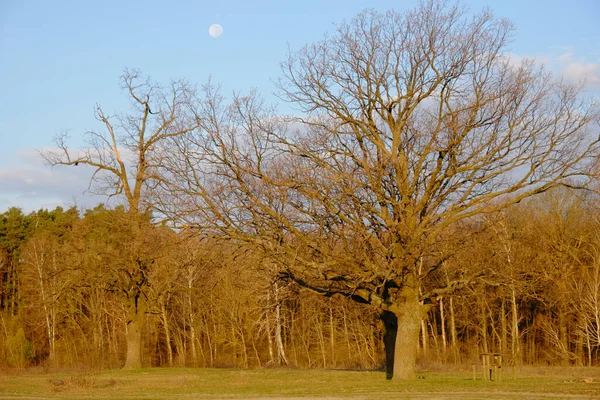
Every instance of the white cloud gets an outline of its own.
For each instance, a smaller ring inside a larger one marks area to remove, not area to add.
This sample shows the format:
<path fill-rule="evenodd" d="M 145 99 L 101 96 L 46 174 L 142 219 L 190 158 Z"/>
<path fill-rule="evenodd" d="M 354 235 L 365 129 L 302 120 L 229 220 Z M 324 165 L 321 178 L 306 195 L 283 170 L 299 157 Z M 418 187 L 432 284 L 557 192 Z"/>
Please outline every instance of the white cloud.
<path fill-rule="evenodd" d="M 85 192 L 89 184 L 89 179 L 94 170 L 83 167 L 50 167 L 44 163 L 35 150 L 30 150 L 16 154 L 13 158 L 3 160 L 0 164 L 0 213 L 11 207 L 18 207 L 28 212 L 42 208 L 52 209 L 58 206 L 65 207 L 76 205 L 81 208 L 92 207 L 107 199 Z"/>
<path fill-rule="evenodd" d="M 571 53 L 566 53 L 558 58 L 557 59 L 562 64 L 563 70 L 563 75 L 566 80 L 574 82 L 585 81 L 588 88 L 600 89 L 600 59 L 596 62 L 587 62 L 584 60 L 574 58 Z"/>
<path fill-rule="evenodd" d="M 569 62 L 573 57 L 573 52 L 569 51 L 557 57 L 556 60 L 559 62 Z"/>
<path fill-rule="evenodd" d="M 561 76 L 567 83 L 574 83 L 585 82 L 586 88 L 590 91 L 596 93 L 600 92 L 600 59 L 588 57 L 576 54 L 572 49 L 561 47 L 561 54 L 541 54 L 525 56 L 526 55 L 512 54 L 508 55 L 509 59 L 512 64 L 517 65 L 526 59 L 533 59 L 537 63 L 545 66 L 558 76 Z"/>

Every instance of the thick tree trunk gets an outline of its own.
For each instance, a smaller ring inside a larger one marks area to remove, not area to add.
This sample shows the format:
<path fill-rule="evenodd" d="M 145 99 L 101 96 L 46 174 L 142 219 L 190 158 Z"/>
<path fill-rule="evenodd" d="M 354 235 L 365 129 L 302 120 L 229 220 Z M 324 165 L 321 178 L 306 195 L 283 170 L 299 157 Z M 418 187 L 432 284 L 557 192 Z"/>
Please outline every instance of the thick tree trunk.
<path fill-rule="evenodd" d="M 126 327 L 126 339 L 127 351 L 125 364 L 123 369 L 136 369 L 142 367 L 141 357 L 142 351 L 142 329 L 144 320 L 144 313 L 135 305 L 130 306 L 129 317 Z"/>
<path fill-rule="evenodd" d="M 126 361 L 123 369 L 134 369 L 141 368 L 141 324 L 136 317 L 128 322 L 126 329 L 126 338 L 127 350 Z"/>
<path fill-rule="evenodd" d="M 405 302 L 400 304 L 400 311 L 397 316 L 397 323 L 398 327 L 395 344 L 393 371 L 393 380 L 411 380 L 416 378 L 415 371 L 419 338 L 419 334 L 421 329 L 421 323 L 427 311 L 430 306 L 425 306 L 419 303 L 417 297 L 408 295 Z"/>

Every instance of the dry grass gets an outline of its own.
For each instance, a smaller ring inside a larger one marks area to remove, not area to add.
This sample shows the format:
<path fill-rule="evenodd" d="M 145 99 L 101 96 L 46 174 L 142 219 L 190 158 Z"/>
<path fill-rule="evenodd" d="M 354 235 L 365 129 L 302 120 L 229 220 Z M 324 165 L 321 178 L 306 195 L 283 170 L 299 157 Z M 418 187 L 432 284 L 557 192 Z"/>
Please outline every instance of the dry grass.
<path fill-rule="evenodd" d="M 133 371 L 69 372 L 46 374 L 28 371 L 0 377 L 0 399 L 215 399 L 358 399 L 362 400 L 387 398 L 400 399 L 483 399 L 489 400 L 506 399 L 587 399 L 600 398 L 600 368 L 538 368 L 534 370 L 522 370 L 514 377 L 506 373 L 502 382 L 473 381 L 471 372 L 422 372 L 422 379 L 412 382 L 392 382 L 384 380 L 384 374 L 380 372 L 339 371 L 335 370 L 296 370 L 286 369 L 264 370 L 201 369 L 145 369 Z"/>

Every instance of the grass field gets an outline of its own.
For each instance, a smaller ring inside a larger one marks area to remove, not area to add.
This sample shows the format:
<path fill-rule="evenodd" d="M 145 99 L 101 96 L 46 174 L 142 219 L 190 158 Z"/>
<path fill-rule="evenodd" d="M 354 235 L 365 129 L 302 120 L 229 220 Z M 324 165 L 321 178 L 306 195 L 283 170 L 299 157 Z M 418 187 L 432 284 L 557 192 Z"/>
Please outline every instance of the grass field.
<path fill-rule="evenodd" d="M 126 371 L 115 370 L 98 372 L 33 373 L 25 371 L 5 373 L 0 378 L 0 399 L 248 399 L 373 399 L 463 399 L 468 400 L 483 399 L 487 400 L 504 399 L 600 399 L 600 369 L 541 369 L 506 375 L 501 382 L 485 382 L 481 380 L 472 381 L 472 373 L 426 372 L 420 374 L 422 379 L 412 382 L 396 382 L 386 381 L 382 372 L 367 372 L 328 370 L 303 370 L 281 369 L 245 370 L 221 369 L 157 369 Z"/>

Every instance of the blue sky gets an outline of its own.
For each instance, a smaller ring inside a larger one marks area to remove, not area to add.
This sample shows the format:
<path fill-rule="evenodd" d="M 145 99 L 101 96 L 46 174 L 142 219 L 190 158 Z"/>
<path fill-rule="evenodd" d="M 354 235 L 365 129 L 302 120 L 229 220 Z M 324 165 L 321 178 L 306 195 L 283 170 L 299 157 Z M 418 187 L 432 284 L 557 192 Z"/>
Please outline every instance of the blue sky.
<path fill-rule="evenodd" d="M 365 8 L 406 10 L 415 7 L 417 0 L 395 0 L 213 1 L 168 1 L 0 0 L 0 213 L 13 205 L 28 211 L 76 204 L 87 208 L 100 200 L 84 193 L 91 170 L 45 167 L 35 151 L 52 145 L 53 135 L 68 129 L 76 144 L 84 131 L 97 127 L 93 112 L 96 102 L 109 112 L 126 109 L 127 99 L 120 91 L 118 79 L 125 67 L 138 68 L 157 81 L 165 83 L 174 78 L 184 78 L 194 83 L 203 84 L 210 76 L 228 91 L 256 88 L 267 95 L 274 91 L 272 82 L 279 74 L 279 64 L 286 56 L 288 45 L 293 49 L 321 38 L 325 33 L 334 31 L 335 24 L 351 18 Z M 489 1 L 474 0 L 462 2 L 475 12 L 488 5 L 497 16 L 509 18 L 517 25 L 516 37 L 509 50 L 515 57 L 533 57 L 567 79 L 588 78 L 590 93 L 597 96 L 600 92 L 600 0 L 521 0 Z M 207 34 L 212 23 L 222 24 L 224 34 L 216 40 Z"/>

